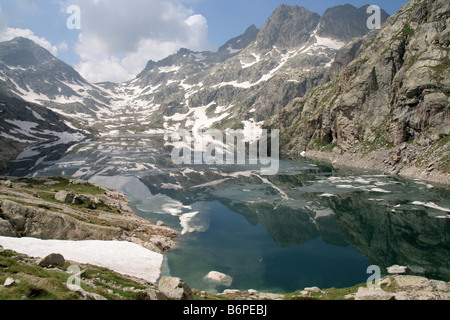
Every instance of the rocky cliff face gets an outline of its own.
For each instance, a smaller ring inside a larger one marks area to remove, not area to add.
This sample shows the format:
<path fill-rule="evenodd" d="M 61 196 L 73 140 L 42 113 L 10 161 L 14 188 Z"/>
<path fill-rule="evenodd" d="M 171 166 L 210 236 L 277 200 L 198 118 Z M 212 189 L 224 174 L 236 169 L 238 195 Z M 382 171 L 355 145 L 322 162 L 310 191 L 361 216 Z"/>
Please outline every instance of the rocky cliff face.
<path fill-rule="evenodd" d="M 347 156 L 346 161 L 351 161 L 351 155 L 357 158 L 365 158 L 366 165 L 399 173 L 414 167 L 426 168 L 429 172 L 436 170 L 450 173 L 449 160 L 449 104 L 450 80 L 447 76 L 449 64 L 449 35 L 450 3 L 442 0 L 429 1 L 413 0 L 402 8 L 395 16 L 389 18 L 385 26 L 378 35 L 370 34 L 361 39 L 351 43 L 340 52 L 334 68 L 335 72 L 342 70 L 331 81 L 313 90 L 303 98 L 293 99 L 282 112 L 267 124 L 284 129 L 285 152 L 322 151 Z"/>

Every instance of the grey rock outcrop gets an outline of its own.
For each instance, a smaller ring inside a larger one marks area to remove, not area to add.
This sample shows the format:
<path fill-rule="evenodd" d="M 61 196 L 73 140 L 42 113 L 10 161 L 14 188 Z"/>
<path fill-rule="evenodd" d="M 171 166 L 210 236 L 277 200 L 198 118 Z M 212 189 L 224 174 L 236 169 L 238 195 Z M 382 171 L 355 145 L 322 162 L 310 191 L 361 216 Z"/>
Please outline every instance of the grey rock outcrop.
<path fill-rule="evenodd" d="M 159 290 L 168 298 L 174 300 L 195 300 L 194 296 L 191 289 L 186 283 L 185 281 L 179 278 L 169 277 L 163 277 L 159 283 Z"/>
<path fill-rule="evenodd" d="M 74 199 L 76 195 L 74 191 L 61 191 L 55 194 L 55 200 L 65 203 L 73 203 Z"/>
<path fill-rule="evenodd" d="M 0 200 L 0 209 L 2 213 L 2 219 L 10 224 L 16 235 L 45 239 L 68 240 L 83 240 L 92 239 L 103 240 L 120 238 L 121 232 L 120 228 L 109 227 L 87 223 L 61 213 L 49 211 L 35 207 L 23 205 L 19 203 L 7 200 Z"/>
<path fill-rule="evenodd" d="M 419 300 L 423 301 L 428 300 L 450 300 L 450 284 L 442 281 L 430 280 L 426 278 L 414 276 L 398 276 L 391 278 L 392 277 L 385 278 L 382 282 L 387 284 L 387 290 L 377 289 L 360 288 L 354 297 L 355 300 Z"/>
<path fill-rule="evenodd" d="M 17 235 L 13 227 L 10 222 L 6 220 L 0 219 L 0 235 L 7 237 L 16 237 Z"/>

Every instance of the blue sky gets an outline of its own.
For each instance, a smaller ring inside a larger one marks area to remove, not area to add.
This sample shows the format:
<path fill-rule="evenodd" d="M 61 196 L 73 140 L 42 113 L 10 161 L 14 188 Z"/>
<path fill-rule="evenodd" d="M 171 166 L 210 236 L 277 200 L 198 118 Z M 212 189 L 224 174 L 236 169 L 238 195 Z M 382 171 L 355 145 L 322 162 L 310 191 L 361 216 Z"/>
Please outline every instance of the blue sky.
<path fill-rule="evenodd" d="M 366 4 L 378 5 L 392 15 L 408 1 L 404 0 L 373 0 L 367 2 L 352 0 L 229 0 L 44 0 L 0 0 L 0 40 L 3 41 L 18 35 L 28 37 L 45 47 L 59 58 L 73 66 L 87 79 L 94 82 L 109 80 L 114 81 L 124 81 L 130 79 L 144 68 L 147 60 L 159 60 L 183 47 L 197 51 L 206 50 L 215 50 L 228 40 L 241 34 L 252 24 L 260 28 L 271 14 L 280 4 L 299 5 L 322 15 L 328 7 L 349 3 L 358 8 Z M 65 24 L 70 15 L 66 11 L 70 5 L 78 5 L 81 10 L 81 30 L 69 30 Z"/>

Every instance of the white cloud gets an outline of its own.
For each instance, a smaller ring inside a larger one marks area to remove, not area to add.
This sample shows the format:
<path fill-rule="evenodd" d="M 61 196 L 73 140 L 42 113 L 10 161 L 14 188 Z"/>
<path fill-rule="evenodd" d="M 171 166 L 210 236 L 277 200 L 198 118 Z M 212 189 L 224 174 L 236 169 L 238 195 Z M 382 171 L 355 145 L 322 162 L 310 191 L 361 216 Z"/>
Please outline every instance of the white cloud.
<path fill-rule="evenodd" d="M 58 45 L 58 51 L 68 51 L 69 47 L 67 43 L 67 42 L 64 41 L 62 42 Z"/>
<path fill-rule="evenodd" d="M 111 81 L 120 82 L 132 79 L 144 68 L 148 60 L 159 60 L 168 56 L 183 47 L 197 51 L 213 49 L 207 39 L 208 31 L 207 21 L 204 17 L 193 12 L 179 1 L 151 0 L 81 0 L 73 1 L 69 3 L 79 5 L 81 10 L 81 32 L 75 49 L 81 60 L 76 69 L 87 79 L 92 82 Z"/>
<path fill-rule="evenodd" d="M 6 15 L 5 15 L 0 6 L 0 42 L 4 41 L 8 41 L 13 39 L 16 37 L 22 37 L 27 38 L 35 42 L 39 45 L 46 49 L 54 55 L 56 56 L 58 52 L 58 47 L 54 46 L 46 39 L 35 35 L 33 31 L 29 29 L 14 28 L 8 27 L 8 19 Z M 23 0 L 15 0 L 20 5 L 25 5 L 27 1 Z M 31 10 L 32 6 L 28 9 Z"/>

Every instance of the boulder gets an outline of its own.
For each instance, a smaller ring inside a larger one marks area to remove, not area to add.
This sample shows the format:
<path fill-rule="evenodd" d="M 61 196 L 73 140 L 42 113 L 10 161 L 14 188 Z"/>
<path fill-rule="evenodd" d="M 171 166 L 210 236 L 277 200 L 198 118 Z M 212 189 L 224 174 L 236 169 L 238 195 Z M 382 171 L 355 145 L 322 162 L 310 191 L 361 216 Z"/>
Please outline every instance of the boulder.
<path fill-rule="evenodd" d="M 222 285 L 228 287 L 232 285 L 233 279 L 231 276 L 215 271 L 211 271 L 209 274 L 204 277 L 204 281 L 205 280 L 208 282 L 213 283 L 218 285 Z"/>
<path fill-rule="evenodd" d="M 321 293 L 322 292 L 320 288 L 316 287 L 312 287 L 308 288 L 305 288 L 304 291 L 317 293 Z"/>
<path fill-rule="evenodd" d="M 134 292 L 133 299 L 135 300 L 139 300 L 158 301 L 163 301 L 168 299 L 160 292 L 156 290 L 148 288 L 149 289 L 143 290 L 135 290 Z"/>
<path fill-rule="evenodd" d="M 83 195 L 75 195 L 73 199 L 72 203 L 76 205 L 79 204 L 83 204 L 84 202 L 89 200 L 89 198 L 87 196 Z"/>
<path fill-rule="evenodd" d="M 17 235 L 13 227 L 9 221 L 5 220 L 4 220 L 0 218 L 0 236 L 7 237 L 16 237 Z"/>
<path fill-rule="evenodd" d="M 89 182 L 84 180 L 78 179 L 70 179 L 69 182 L 69 184 L 76 185 L 88 185 L 89 183 Z"/>
<path fill-rule="evenodd" d="M 74 199 L 76 196 L 75 192 L 69 190 L 67 191 L 61 191 L 55 194 L 55 200 L 65 203 L 73 203 Z"/>
<path fill-rule="evenodd" d="M 195 300 L 195 298 L 190 287 L 186 283 L 185 281 L 179 278 L 169 277 L 162 277 L 159 283 L 159 288 L 160 292 L 164 294 L 168 298 L 174 300 Z"/>
<path fill-rule="evenodd" d="M 37 264 L 42 267 L 63 267 L 65 263 L 65 259 L 62 255 L 58 254 L 51 254 L 42 259 L 38 260 Z"/>
<path fill-rule="evenodd" d="M 162 221 L 157 221 L 156 226 L 162 227 L 166 227 L 166 224 Z"/>
<path fill-rule="evenodd" d="M 408 267 L 396 265 L 390 266 L 392 267 L 387 268 L 388 273 L 391 274 L 402 274 L 406 272 L 407 268 Z"/>

